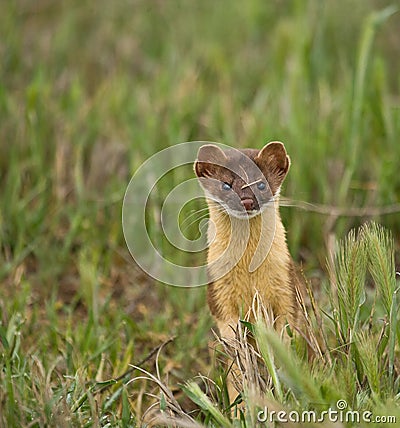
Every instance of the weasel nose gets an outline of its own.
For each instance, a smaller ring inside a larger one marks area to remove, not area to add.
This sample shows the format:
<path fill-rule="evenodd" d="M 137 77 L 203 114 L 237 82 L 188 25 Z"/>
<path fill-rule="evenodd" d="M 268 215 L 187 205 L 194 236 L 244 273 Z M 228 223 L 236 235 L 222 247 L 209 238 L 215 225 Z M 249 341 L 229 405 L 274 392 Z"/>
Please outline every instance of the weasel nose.
<path fill-rule="evenodd" d="M 253 199 L 247 198 L 243 199 L 242 198 L 241 202 L 246 211 L 250 211 L 254 209 L 254 203 Z"/>

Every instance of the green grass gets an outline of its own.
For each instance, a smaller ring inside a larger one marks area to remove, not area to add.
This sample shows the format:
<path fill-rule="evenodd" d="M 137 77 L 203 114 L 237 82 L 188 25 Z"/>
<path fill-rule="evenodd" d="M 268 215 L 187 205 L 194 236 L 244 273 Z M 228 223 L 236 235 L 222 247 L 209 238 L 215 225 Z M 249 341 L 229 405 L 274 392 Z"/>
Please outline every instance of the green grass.
<path fill-rule="evenodd" d="M 265 362 L 274 373 L 274 386 L 267 398 L 274 407 L 311 409 L 315 400 L 328 405 L 345 398 L 351 409 L 368 409 L 382 415 L 396 414 L 399 421 L 399 336 L 395 269 L 400 230 L 399 212 L 377 216 L 369 208 L 396 204 L 400 199 L 400 144 L 398 5 L 395 0 L 305 1 L 179 1 L 173 0 L 29 2 L 5 1 L 0 16 L 0 336 L 0 426 L 131 426 L 139 424 L 155 393 L 165 414 L 176 400 L 180 417 L 194 410 L 190 417 L 204 424 L 231 424 L 221 370 L 213 369 L 208 346 L 213 325 L 206 303 L 204 289 L 180 290 L 153 283 L 133 264 L 123 239 L 121 219 L 122 199 L 130 177 L 143 161 L 161 149 L 188 140 L 211 140 L 239 147 L 261 147 L 269 140 L 283 140 L 293 162 L 282 194 L 292 202 L 303 201 L 338 208 L 345 214 L 366 206 L 364 216 L 326 214 L 282 206 L 290 249 L 296 260 L 301 261 L 318 303 L 310 325 L 324 345 L 324 358 L 307 364 L 302 345 L 294 340 L 289 355 L 271 333 L 258 329 L 260 349 L 275 355 Z M 344 239 L 350 229 L 372 219 L 391 229 L 394 240 L 374 225 L 350 236 L 332 259 L 333 237 Z M 245 402 L 250 410 L 234 426 L 252 426 L 255 405 L 250 398 Z M 151 376 L 129 369 L 140 363 Z M 177 185 L 182 177 L 172 174 L 167 185 Z M 151 352 L 174 336 L 156 356 Z M 211 379 L 200 383 L 198 373 Z M 204 398 L 198 384 L 208 388 Z"/>

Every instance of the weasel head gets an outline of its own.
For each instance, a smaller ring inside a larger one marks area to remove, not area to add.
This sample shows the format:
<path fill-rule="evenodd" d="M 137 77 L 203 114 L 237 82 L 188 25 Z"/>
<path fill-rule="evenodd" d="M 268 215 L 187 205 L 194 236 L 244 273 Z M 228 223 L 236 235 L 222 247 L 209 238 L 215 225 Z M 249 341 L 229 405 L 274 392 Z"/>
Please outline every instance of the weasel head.
<path fill-rule="evenodd" d="M 279 196 L 280 187 L 290 167 L 290 160 L 282 142 L 270 142 L 260 150 L 254 149 L 245 149 L 239 150 L 232 148 L 224 150 L 213 144 L 206 144 L 200 148 L 194 166 L 195 172 L 205 192 L 210 204 L 216 204 L 229 214 L 239 218 L 250 218 L 258 215 Z"/>

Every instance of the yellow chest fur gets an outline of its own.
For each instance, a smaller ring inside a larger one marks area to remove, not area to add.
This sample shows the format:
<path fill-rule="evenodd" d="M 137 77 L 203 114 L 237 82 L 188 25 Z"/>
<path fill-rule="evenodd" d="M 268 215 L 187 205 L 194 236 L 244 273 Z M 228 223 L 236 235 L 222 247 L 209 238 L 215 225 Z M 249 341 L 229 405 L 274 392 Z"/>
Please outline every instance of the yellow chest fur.
<path fill-rule="evenodd" d="M 209 236 L 210 244 L 208 256 L 209 273 L 210 281 L 208 292 L 208 300 L 211 311 L 219 323 L 235 322 L 249 310 L 252 304 L 256 292 L 264 305 L 271 309 L 275 317 L 285 317 L 289 322 L 295 319 L 295 290 L 291 278 L 291 260 L 287 247 L 284 227 L 281 221 L 277 207 L 273 206 L 259 215 L 248 220 L 239 220 L 219 211 L 211 205 L 210 210 L 210 219 L 212 223 L 209 230 Z"/>

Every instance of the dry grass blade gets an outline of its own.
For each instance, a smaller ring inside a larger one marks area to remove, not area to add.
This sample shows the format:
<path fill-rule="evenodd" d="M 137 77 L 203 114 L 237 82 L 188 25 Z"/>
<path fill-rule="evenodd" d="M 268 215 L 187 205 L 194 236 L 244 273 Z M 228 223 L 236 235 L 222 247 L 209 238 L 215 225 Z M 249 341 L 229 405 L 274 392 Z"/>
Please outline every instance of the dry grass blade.
<path fill-rule="evenodd" d="M 154 383 L 160 390 L 161 395 L 157 398 L 157 402 L 150 406 L 143 414 L 142 420 L 150 426 L 158 426 L 158 422 L 159 418 L 176 418 L 188 424 L 196 424 L 196 422 L 183 410 L 178 402 L 175 398 L 173 393 L 168 386 L 160 379 L 149 372 L 137 366 L 133 366 L 134 369 L 139 371 L 146 376 L 138 376 L 131 379 L 126 383 L 129 384 L 141 379 L 145 379 Z"/>
<path fill-rule="evenodd" d="M 400 203 L 393 204 L 379 207 L 378 206 L 352 207 L 340 207 L 333 205 L 327 205 L 296 200 L 285 197 L 281 197 L 278 204 L 283 207 L 289 207 L 298 208 L 307 211 L 318 213 L 318 214 L 336 217 L 373 217 L 385 215 L 395 214 L 400 212 Z"/>

